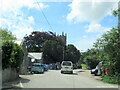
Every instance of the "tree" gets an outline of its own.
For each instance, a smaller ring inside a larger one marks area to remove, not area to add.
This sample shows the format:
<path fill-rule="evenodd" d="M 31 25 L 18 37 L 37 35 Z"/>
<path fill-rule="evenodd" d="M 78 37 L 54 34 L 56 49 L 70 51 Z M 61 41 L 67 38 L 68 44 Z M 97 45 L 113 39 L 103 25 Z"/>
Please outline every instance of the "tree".
<path fill-rule="evenodd" d="M 83 60 L 81 61 L 85 62 L 85 63 L 88 67 L 88 69 L 92 69 L 96 67 L 99 61 L 100 61 L 99 57 L 98 53 L 99 55 L 99 51 L 97 49 L 93 48 L 92 48 L 90 49 L 89 49 L 85 52 L 82 54 L 82 58 Z"/>
<path fill-rule="evenodd" d="M 15 43 L 11 42 L 4 42 L 2 46 L 2 68 L 4 69 L 9 67 L 16 68 L 20 68 L 20 64 L 22 63 L 23 57 L 23 51 L 22 47 Z"/>
<path fill-rule="evenodd" d="M 65 45 L 64 44 L 62 40 L 58 35 L 57 37 L 55 33 L 54 35 L 54 33 L 49 31 L 50 32 L 41 32 L 35 31 L 30 34 L 32 35 L 26 36 L 24 38 L 24 42 L 22 43 L 25 43 L 29 52 L 41 52 L 42 51 L 42 47 L 43 43 L 47 40 L 50 40 L 59 41 L 61 45 Z"/>
<path fill-rule="evenodd" d="M 77 49 L 74 45 L 70 44 L 67 46 L 66 45 L 65 52 L 65 60 L 69 60 L 73 62 L 73 63 L 77 63 L 80 58 L 80 51 L 78 50 Z"/>
<path fill-rule="evenodd" d="M 0 28 L 0 40 L 3 40 L 1 41 L 0 42 L 11 41 L 16 40 L 16 37 L 10 32 L 6 29 L 4 29 Z"/>
<path fill-rule="evenodd" d="M 0 36 L 2 40 L 1 47 L 2 45 L 0 52 L 1 57 L 2 55 L 2 69 L 4 69 L 10 67 L 15 68 L 19 68 L 21 63 L 23 59 L 23 51 L 22 47 L 15 43 L 14 44 L 14 40 L 16 40 L 16 37 L 10 32 L 6 29 L 0 29 Z"/>
<path fill-rule="evenodd" d="M 43 44 L 43 63 L 52 63 L 61 62 L 63 59 L 63 46 L 61 46 L 59 42 L 52 40 L 46 40 Z"/>
<path fill-rule="evenodd" d="M 120 73 L 119 69 L 120 67 L 120 59 L 119 61 L 120 55 L 120 29 L 118 28 L 112 28 L 111 31 L 108 32 L 102 35 L 102 37 L 97 40 L 95 44 L 94 42 L 94 47 L 99 50 L 98 59 L 100 55 L 102 55 L 100 59 L 100 60 L 104 60 L 106 64 L 105 67 L 109 68 L 109 75 L 114 75 Z"/>

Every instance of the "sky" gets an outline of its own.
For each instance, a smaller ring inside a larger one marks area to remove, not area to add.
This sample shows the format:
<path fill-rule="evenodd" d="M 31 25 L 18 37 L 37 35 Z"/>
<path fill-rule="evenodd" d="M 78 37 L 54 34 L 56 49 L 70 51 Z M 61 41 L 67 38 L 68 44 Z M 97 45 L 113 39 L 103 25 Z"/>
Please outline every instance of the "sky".
<path fill-rule="evenodd" d="M 118 8 L 118 0 L 109 0 L 58 0 L 31 0 L 0 0 L 0 27 L 3 28 L 7 28 L 12 34 L 16 36 L 18 40 L 22 40 L 25 35 L 30 35 L 32 31 L 51 31 L 56 33 L 57 34 L 62 34 L 62 32 L 66 33 L 67 35 L 67 44 L 73 44 L 81 51 L 85 51 L 90 48 L 92 48 L 94 42 L 99 38 L 113 27 L 116 27 L 118 24 L 118 18 L 112 15 L 112 10 L 114 10 Z"/>

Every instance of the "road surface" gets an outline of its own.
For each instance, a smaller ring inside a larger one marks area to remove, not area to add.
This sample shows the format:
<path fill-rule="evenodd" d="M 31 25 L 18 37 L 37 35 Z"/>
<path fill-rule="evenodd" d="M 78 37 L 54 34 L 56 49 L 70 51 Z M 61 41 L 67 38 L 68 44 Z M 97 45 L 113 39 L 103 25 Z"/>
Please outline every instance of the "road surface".
<path fill-rule="evenodd" d="M 23 75 L 19 76 L 22 78 L 19 79 L 19 83 L 17 83 L 18 86 L 22 88 L 118 88 L 118 85 L 104 83 L 98 80 L 96 80 L 93 78 L 91 78 L 81 74 L 77 74 L 76 72 L 78 72 L 74 70 L 74 74 L 62 74 L 61 75 L 60 70 L 50 70 L 46 72 L 43 74 L 39 74 L 27 75 Z"/>

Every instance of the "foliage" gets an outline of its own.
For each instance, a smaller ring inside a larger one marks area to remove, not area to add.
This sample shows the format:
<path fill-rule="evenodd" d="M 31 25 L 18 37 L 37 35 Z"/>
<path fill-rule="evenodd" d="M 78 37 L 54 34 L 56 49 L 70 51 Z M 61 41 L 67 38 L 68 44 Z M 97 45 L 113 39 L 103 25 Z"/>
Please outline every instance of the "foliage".
<path fill-rule="evenodd" d="M 43 32 L 35 31 L 30 34 L 32 35 L 26 36 L 24 38 L 24 42 L 22 43 L 25 43 L 29 52 L 41 52 L 42 51 L 42 47 L 43 43 L 47 40 L 50 40 L 59 41 L 61 45 L 64 45 L 63 40 L 58 36 L 55 35 L 57 34 L 53 34 L 55 33 L 48 31 L 50 32 Z"/>
<path fill-rule="evenodd" d="M 0 42 L 2 42 L 1 45 L 2 47 L 0 51 L 2 52 L 0 52 L 2 55 L 2 68 L 4 69 L 10 67 L 14 68 L 18 68 L 20 65 L 23 59 L 23 52 L 22 47 L 15 43 L 14 44 L 14 40 L 16 40 L 16 37 L 10 32 L 6 29 L 0 29 L 0 37 L 2 41 Z"/>
<path fill-rule="evenodd" d="M 9 41 L 16 40 L 16 37 L 12 35 L 13 34 L 6 29 L 4 29 L 0 28 L 0 40 L 3 40 L 1 41 L 0 42 L 4 42 Z"/>
<path fill-rule="evenodd" d="M 81 64 L 81 65 L 83 69 L 87 69 L 89 67 L 85 64 Z"/>
<path fill-rule="evenodd" d="M 63 46 L 61 46 L 59 42 L 51 40 L 48 40 L 44 42 L 43 45 L 43 55 L 44 63 L 52 63 L 61 62 L 63 59 Z"/>
<path fill-rule="evenodd" d="M 112 12 L 114 16 L 117 16 L 118 14 L 118 10 L 113 10 L 113 12 Z"/>
<path fill-rule="evenodd" d="M 88 49 L 88 51 L 82 54 L 83 63 L 84 61 L 85 63 L 88 67 L 88 69 L 92 69 L 95 68 L 99 61 L 100 61 L 98 57 L 98 52 L 99 54 L 98 50 L 97 50 L 93 48 L 92 49 Z"/>
<path fill-rule="evenodd" d="M 66 45 L 65 52 L 65 60 L 69 60 L 73 62 L 73 63 L 77 63 L 79 61 L 80 57 L 80 51 L 78 50 L 77 49 L 74 45 L 70 44 L 67 46 Z"/>
<path fill-rule="evenodd" d="M 101 81 L 109 83 L 116 84 L 120 82 L 119 77 L 115 75 L 113 76 L 103 75 Z"/>
<path fill-rule="evenodd" d="M 110 74 L 115 75 L 116 73 L 120 73 L 119 69 L 120 67 L 120 60 L 119 62 L 120 54 L 120 30 L 116 28 L 112 28 L 111 31 L 110 31 L 107 33 L 103 35 L 101 39 L 98 39 L 102 42 L 98 45 L 98 47 L 102 47 L 103 50 L 108 59 L 106 59 L 106 62 L 108 66 L 110 73 Z"/>
<path fill-rule="evenodd" d="M 2 46 L 2 68 L 4 69 L 10 67 L 15 68 L 19 68 L 20 65 L 23 59 L 23 51 L 21 47 L 21 46 L 18 45 L 18 44 L 8 41 L 6 42 L 4 42 Z"/>

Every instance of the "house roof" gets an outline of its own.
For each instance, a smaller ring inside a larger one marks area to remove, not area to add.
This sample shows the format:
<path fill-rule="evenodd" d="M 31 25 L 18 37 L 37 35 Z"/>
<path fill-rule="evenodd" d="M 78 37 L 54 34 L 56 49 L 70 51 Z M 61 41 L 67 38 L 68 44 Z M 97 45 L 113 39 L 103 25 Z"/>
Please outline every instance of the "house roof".
<path fill-rule="evenodd" d="M 33 59 L 42 59 L 42 52 L 38 53 L 28 53 L 28 57 L 32 58 Z"/>

